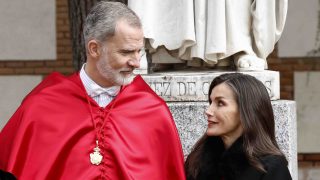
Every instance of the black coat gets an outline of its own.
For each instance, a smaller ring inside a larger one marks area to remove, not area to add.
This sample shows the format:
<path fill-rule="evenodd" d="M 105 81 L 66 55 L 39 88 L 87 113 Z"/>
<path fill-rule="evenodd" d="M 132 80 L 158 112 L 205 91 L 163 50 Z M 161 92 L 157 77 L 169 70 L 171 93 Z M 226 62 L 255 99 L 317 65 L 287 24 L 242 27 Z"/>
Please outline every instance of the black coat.
<path fill-rule="evenodd" d="M 243 142 L 241 137 L 227 150 L 224 149 L 224 145 L 221 139 L 217 137 L 209 137 L 209 141 L 206 142 L 205 147 L 205 153 L 202 154 L 200 160 L 204 162 L 202 166 L 196 179 L 190 178 L 192 177 L 187 177 L 188 180 L 292 180 L 292 179 L 286 164 L 286 160 L 282 156 L 268 155 L 260 158 L 260 162 L 262 163 L 267 173 L 258 170 L 250 165 L 244 153 L 242 146 Z"/>
<path fill-rule="evenodd" d="M 16 180 L 15 176 L 8 172 L 0 170 L 0 180 Z"/>

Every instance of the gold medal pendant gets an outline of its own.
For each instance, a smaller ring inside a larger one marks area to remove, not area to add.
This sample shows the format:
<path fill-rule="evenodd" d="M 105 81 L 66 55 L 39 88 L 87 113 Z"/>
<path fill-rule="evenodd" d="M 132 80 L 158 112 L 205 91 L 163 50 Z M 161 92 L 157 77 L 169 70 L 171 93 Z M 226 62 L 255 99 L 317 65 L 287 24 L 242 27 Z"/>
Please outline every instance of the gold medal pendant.
<path fill-rule="evenodd" d="M 98 139 L 96 142 L 96 147 L 92 150 L 95 152 L 90 153 L 90 162 L 94 165 L 99 165 L 102 161 L 103 157 L 100 153 L 100 149 L 98 143 Z"/>

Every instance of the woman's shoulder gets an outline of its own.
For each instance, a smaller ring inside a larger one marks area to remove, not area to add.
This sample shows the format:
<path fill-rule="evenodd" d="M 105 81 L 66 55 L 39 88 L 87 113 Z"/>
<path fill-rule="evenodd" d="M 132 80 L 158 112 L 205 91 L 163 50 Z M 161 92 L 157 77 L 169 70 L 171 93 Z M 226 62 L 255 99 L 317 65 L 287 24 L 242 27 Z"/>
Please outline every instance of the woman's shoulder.
<path fill-rule="evenodd" d="M 267 155 L 260 158 L 262 164 L 268 168 L 269 167 L 279 167 L 277 166 L 282 165 L 286 167 L 287 167 L 287 161 L 285 157 L 280 155 Z"/>
<path fill-rule="evenodd" d="M 266 171 L 266 175 L 265 173 L 264 178 L 266 180 L 272 179 L 273 180 L 290 180 L 292 179 L 289 171 L 288 166 L 287 168 L 288 163 L 285 157 L 280 155 L 267 155 L 260 158 L 260 159 Z"/>

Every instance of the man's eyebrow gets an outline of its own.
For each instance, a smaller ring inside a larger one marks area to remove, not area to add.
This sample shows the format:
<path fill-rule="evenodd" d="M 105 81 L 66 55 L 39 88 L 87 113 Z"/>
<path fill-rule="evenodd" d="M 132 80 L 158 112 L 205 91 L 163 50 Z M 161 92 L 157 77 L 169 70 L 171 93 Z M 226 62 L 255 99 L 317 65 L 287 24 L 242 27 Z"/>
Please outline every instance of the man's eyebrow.
<path fill-rule="evenodd" d="M 118 52 L 134 52 L 136 50 L 130 49 L 119 49 Z"/>
<path fill-rule="evenodd" d="M 122 48 L 117 51 L 121 52 L 133 52 L 138 51 L 139 52 L 143 50 L 145 48 L 143 47 L 141 48 L 137 48 L 139 49 L 133 48 Z"/>

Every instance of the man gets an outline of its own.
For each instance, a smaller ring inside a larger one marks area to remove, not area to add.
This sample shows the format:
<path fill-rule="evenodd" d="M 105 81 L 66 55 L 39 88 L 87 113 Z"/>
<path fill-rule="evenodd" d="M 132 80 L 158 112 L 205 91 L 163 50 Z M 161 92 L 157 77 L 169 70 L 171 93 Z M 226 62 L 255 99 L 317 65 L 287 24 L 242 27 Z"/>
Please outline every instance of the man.
<path fill-rule="evenodd" d="M 133 79 L 133 70 L 139 66 L 140 54 L 143 44 L 143 34 L 140 20 L 135 13 L 121 3 L 107 2 L 100 2 L 92 9 L 87 18 L 84 28 L 84 34 L 87 56 L 87 62 L 78 73 L 66 77 L 54 72 L 35 88 L 24 100 L 21 105 L 4 128 L 0 136 L 0 169 L 13 173 L 19 179 L 77 179 L 146 180 L 175 180 L 184 179 L 182 149 L 174 122 L 165 102 L 152 91 L 139 75 Z"/>

